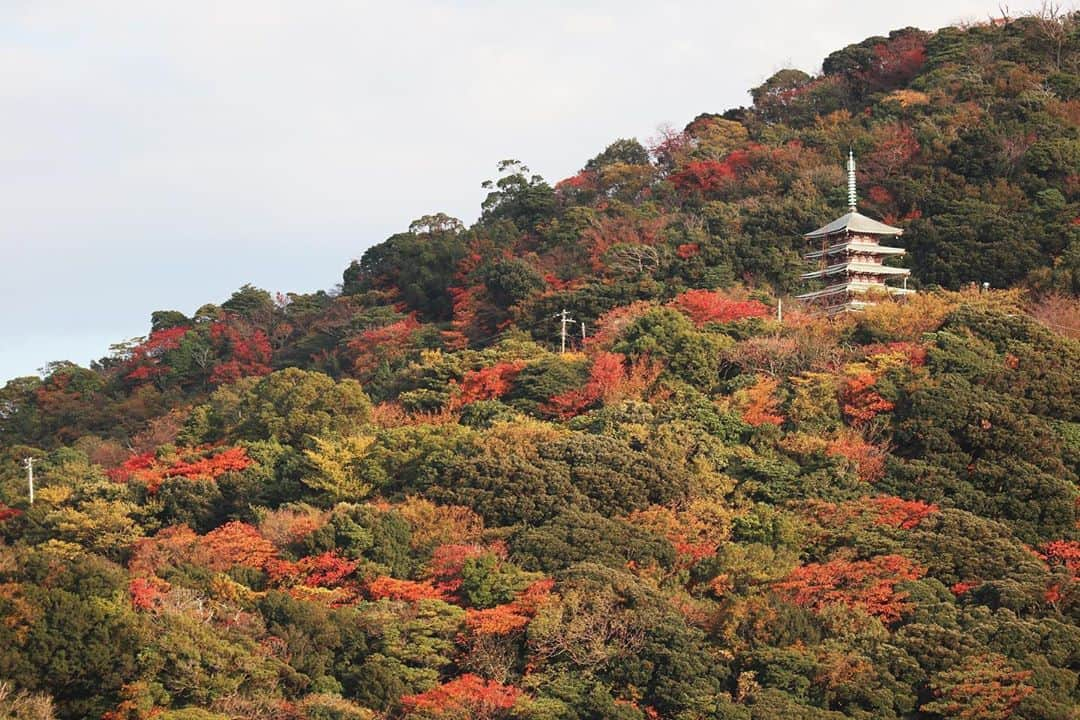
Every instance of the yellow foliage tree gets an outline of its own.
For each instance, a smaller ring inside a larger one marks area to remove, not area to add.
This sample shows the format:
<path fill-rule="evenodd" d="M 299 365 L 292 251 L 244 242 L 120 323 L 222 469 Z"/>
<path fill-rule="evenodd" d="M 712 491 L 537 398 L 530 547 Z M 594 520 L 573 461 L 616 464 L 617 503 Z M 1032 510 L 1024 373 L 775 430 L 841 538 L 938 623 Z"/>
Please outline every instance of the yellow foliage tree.
<path fill-rule="evenodd" d="M 313 489 L 327 492 L 337 501 L 363 499 L 371 490 L 371 484 L 366 481 L 361 461 L 365 458 L 375 439 L 373 436 L 354 435 L 342 437 L 312 437 L 315 447 L 304 451 L 306 457 L 314 471 L 303 478 L 304 483 Z"/>

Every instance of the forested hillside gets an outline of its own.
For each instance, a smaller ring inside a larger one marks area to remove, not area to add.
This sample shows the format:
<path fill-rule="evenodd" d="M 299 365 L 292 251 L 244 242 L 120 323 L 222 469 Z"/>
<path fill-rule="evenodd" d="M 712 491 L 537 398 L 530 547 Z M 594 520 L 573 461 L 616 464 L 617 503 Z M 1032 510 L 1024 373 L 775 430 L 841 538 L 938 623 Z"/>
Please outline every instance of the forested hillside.
<path fill-rule="evenodd" d="M 363 253 L 332 292 L 274 295 L 250 286 L 193 313 L 153 311 L 147 337 L 121 344 L 89 369 L 62 362 L 0 388 L 0 716 L 24 719 L 561 720 L 916 718 L 1080 718 L 1080 394 L 1080 16 L 1043 16 L 928 32 L 907 28 L 829 54 L 819 75 L 784 69 L 752 91 L 753 107 L 704 114 L 652 141 L 616 140 L 572 177 L 551 184 L 516 161 L 503 162 L 473 226 L 435 212 Z M 860 163 L 861 211 L 901 227 L 918 296 L 833 320 L 810 317 L 793 303 L 806 233 L 845 211 L 843 159 L 852 147 Z M 35 502 L 29 501 L 24 459 L 35 458 Z M 560 312 L 574 318 L 562 353 Z"/>

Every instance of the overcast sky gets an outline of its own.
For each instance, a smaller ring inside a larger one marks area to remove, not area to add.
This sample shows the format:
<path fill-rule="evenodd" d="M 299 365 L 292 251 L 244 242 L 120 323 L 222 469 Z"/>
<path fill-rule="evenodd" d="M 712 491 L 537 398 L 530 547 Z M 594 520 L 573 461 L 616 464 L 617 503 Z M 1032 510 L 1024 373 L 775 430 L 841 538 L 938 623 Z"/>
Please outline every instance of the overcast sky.
<path fill-rule="evenodd" d="M 189 314 L 205 302 L 220 302 L 245 282 L 276 291 L 308 291 L 335 286 L 349 260 L 423 214 L 441 210 L 471 223 L 499 159 L 518 158 L 553 182 L 572 174 L 615 138 L 636 137 L 646 142 L 663 123 L 680 127 L 699 113 L 749 104 L 748 90 L 784 66 L 817 72 L 825 55 L 848 44 L 910 24 L 927 29 L 995 14 L 997 3 L 977 0 L 703 2 L 416 2 L 405 0 L 0 0 L 0 380 L 32 373 L 52 359 L 84 363 L 106 354 L 110 343 L 147 333 L 151 310 L 177 309 Z"/>

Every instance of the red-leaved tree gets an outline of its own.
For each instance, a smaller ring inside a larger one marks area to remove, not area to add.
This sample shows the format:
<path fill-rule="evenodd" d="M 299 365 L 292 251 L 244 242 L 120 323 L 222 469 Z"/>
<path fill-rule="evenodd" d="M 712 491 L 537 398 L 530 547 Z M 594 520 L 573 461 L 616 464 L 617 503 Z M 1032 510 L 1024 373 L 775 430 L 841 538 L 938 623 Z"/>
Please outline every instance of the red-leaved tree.
<path fill-rule="evenodd" d="M 506 716 L 508 710 L 514 706 L 521 694 L 518 688 L 493 681 L 488 681 L 474 674 L 465 674 L 423 693 L 403 696 L 401 703 L 407 717 L 441 719 L 495 720 Z"/>
<path fill-rule="evenodd" d="M 688 316 L 698 328 L 709 322 L 729 322 L 746 318 L 761 318 L 769 315 L 769 308 L 759 301 L 753 300 L 735 300 L 719 291 L 698 289 L 684 292 L 672 301 L 673 305 Z"/>
<path fill-rule="evenodd" d="M 920 579 L 925 573 L 925 569 L 903 556 L 893 554 L 875 557 L 869 560 L 855 561 L 839 559 L 824 563 L 812 563 L 797 568 L 784 580 L 772 586 L 779 594 L 795 604 L 815 610 L 820 610 L 831 604 L 841 604 L 861 609 L 887 622 L 897 621 L 912 607 L 905 599 L 907 594 L 895 589 L 899 582 Z"/>

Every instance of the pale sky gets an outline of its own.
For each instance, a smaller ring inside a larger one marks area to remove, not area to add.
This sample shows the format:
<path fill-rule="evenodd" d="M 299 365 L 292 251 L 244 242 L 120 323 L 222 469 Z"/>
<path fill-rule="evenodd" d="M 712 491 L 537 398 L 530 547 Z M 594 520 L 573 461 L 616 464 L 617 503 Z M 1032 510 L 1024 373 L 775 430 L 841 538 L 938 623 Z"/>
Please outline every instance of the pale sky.
<path fill-rule="evenodd" d="M 472 223 L 498 160 L 517 157 L 554 184 L 620 136 L 649 140 L 664 123 L 680 128 L 697 114 L 749 104 L 748 90 L 784 66 L 816 72 L 829 51 L 909 25 L 930 29 L 996 14 L 997 3 L 977 0 L 703 2 L 453 2 L 308 0 L 0 0 L 0 381 L 34 372 L 50 360 L 88 361 L 105 355 L 111 343 L 147 333 L 152 310 L 173 308 L 189 314 L 206 302 L 221 302 L 245 282 L 277 292 L 333 288 L 350 260 L 423 214 L 442 211 Z M 1014 14 L 1035 3 L 1012 3 Z"/>

